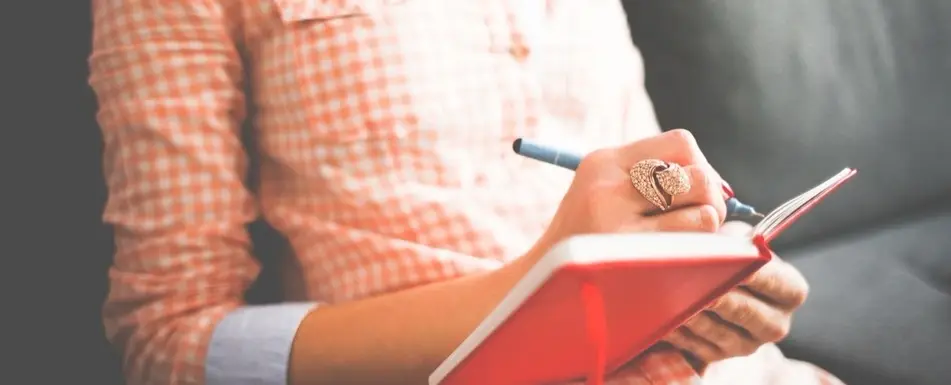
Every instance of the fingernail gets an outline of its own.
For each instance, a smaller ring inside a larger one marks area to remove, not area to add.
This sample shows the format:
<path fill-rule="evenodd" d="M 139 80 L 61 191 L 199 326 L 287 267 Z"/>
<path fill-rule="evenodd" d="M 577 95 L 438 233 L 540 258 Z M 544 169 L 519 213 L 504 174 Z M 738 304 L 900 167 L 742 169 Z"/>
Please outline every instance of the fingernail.
<path fill-rule="evenodd" d="M 726 196 L 726 198 L 731 198 L 735 197 L 734 191 L 732 189 L 729 184 L 725 181 L 722 182 L 722 187 L 723 191 Z"/>

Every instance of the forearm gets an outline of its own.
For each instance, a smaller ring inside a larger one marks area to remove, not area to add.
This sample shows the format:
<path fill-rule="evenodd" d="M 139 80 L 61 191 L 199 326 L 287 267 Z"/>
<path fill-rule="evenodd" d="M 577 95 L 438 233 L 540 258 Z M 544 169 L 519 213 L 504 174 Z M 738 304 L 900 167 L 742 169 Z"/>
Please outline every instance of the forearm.
<path fill-rule="evenodd" d="M 496 305 L 531 266 L 534 258 L 524 258 L 493 272 L 469 276 L 363 300 L 318 308 L 305 317 L 295 338 L 291 354 L 289 374 L 291 385 L 332 384 L 337 385 L 352 384 L 392 385 L 397 384 L 425 384 L 428 376 L 466 337 Z"/>

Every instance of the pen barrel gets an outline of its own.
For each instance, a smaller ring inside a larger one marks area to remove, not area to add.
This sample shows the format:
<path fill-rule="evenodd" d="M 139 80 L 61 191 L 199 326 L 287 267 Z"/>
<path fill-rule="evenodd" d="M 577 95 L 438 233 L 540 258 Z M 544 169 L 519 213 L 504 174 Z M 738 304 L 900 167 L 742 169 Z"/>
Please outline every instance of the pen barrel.
<path fill-rule="evenodd" d="M 533 141 L 522 138 L 517 140 L 513 144 L 513 150 L 520 155 L 543 162 L 551 164 L 571 170 L 576 170 L 581 161 L 582 157 L 572 152 L 559 150 L 559 149 L 546 145 L 542 145 Z"/>
<path fill-rule="evenodd" d="M 524 138 L 519 138 L 513 142 L 513 150 L 519 155 L 550 164 L 565 168 L 571 170 L 576 170 L 582 159 L 582 156 L 574 152 L 562 150 L 549 145 L 540 143 Z M 732 190 L 728 185 L 724 185 L 724 192 L 729 198 L 725 201 L 727 209 L 727 216 L 734 218 L 750 218 L 758 216 L 762 216 L 751 206 L 744 204 L 734 197 L 732 197 Z"/>

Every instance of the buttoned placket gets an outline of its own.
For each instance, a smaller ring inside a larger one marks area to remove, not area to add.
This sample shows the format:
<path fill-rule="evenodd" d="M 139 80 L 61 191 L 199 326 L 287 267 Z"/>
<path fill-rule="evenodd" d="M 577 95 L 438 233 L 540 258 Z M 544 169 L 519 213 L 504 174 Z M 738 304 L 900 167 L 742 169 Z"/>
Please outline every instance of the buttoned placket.
<path fill-rule="evenodd" d="M 540 33 L 531 31 L 532 25 L 525 21 L 533 16 L 529 13 L 536 12 L 534 16 L 540 18 L 545 16 L 544 3 L 537 3 L 538 10 L 522 8 L 536 1 L 517 0 L 484 0 L 486 29 L 489 37 L 489 48 L 493 56 L 496 69 L 500 73 L 501 86 L 507 88 L 501 92 L 504 97 L 500 108 L 502 116 L 502 140 L 513 140 L 521 136 L 535 137 L 541 130 L 540 123 L 543 113 L 543 92 L 533 49 L 533 39 Z M 499 169 L 499 175 L 506 175 L 507 171 Z"/>
<path fill-rule="evenodd" d="M 523 0 L 505 1 L 484 0 L 492 2 L 486 16 L 492 50 L 498 53 L 505 52 L 513 58 L 517 63 L 527 63 L 535 52 L 533 52 L 543 37 L 545 21 L 547 14 L 547 6 L 545 2 Z"/>

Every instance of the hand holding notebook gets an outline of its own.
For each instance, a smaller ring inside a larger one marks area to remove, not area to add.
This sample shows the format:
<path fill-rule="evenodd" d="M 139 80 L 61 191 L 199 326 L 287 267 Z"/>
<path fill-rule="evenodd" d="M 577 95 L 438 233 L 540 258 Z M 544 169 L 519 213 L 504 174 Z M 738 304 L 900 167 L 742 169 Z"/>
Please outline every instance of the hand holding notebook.
<path fill-rule="evenodd" d="M 674 331 L 662 339 L 681 351 L 698 370 L 709 363 L 734 357 L 747 356 L 766 344 L 776 342 L 784 338 L 789 332 L 794 312 L 804 303 L 808 292 L 808 284 L 799 270 L 776 256 L 748 279 L 719 298 L 701 312 L 695 315 Z M 720 228 L 719 234 L 746 236 L 752 227 L 745 222 L 729 222 Z"/>
<path fill-rule="evenodd" d="M 505 385 L 540 384 L 604 376 L 639 354 L 758 270 L 772 258 L 768 243 L 798 218 L 853 175 L 855 171 L 847 168 L 827 181 L 779 206 L 754 227 L 747 238 L 706 233 L 658 233 L 594 235 L 576 236 L 561 242 L 538 261 L 492 312 L 430 376 L 430 384 L 482 384 Z"/>

